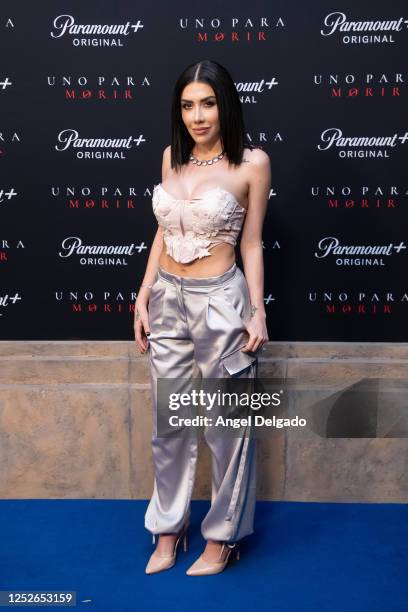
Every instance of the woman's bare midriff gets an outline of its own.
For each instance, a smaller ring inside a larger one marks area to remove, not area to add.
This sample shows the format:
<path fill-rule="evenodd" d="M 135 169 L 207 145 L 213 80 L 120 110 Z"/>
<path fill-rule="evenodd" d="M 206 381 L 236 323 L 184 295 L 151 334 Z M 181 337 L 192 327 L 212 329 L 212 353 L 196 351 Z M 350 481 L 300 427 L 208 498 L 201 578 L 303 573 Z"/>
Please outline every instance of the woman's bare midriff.
<path fill-rule="evenodd" d="M 166 253 L 166 245 L 163 243 L 163 249 L 160 255 L 159 264 L 164 270 L 176 275 L 188 277 L 205 277 L 216 276 L 222 274 L 232 267 L 235 260 L 235 248 L 231 245 L 227 243 L 220 243 L 210 249 L 211 255 L 201 258 L 197 258 L 191 262 L 183 264 L 175 261 L 171 256 Z"/>

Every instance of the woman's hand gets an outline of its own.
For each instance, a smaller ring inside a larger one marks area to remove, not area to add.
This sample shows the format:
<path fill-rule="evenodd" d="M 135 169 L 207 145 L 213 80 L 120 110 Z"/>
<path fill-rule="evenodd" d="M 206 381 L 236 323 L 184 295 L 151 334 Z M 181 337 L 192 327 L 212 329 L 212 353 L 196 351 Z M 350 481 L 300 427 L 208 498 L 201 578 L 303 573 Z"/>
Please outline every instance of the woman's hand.
<path fill-rule="evenodd" d="M 241 350 L 244 352 L 254 352 L 263 346 L 263 344 L 269 340 L 266 323 L 266 316 L 261 313 L 255 313 L 255 315 L 250 319 L 246 325 L 247 330 L 249 334 L 249 339 L 247 343 Z"/>
<path fill-rule="evenodd" d="M 149 319 L 147 306 L 149 301 L 150 289 L 143 287 L 139 291 L 135 304 L 135 317 L 134 322 L 135 340 L 142 354 L 145 353 L 149 345 L 148 339 L 147 337 L 150 333 Z"/>

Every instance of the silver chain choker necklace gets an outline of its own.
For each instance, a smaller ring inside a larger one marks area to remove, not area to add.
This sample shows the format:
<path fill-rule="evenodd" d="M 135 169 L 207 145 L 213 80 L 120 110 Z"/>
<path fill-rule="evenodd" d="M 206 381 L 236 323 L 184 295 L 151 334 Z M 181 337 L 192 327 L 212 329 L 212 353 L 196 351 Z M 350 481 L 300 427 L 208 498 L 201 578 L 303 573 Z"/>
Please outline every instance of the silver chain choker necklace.
<path fill-rule="evenodd" d="M 223 158 L 225 154 L 225 150 L 224 149 L 221 153 L 209 160 L 198 160 L 191 152 L 189 159 L 192 163 L 197 165 L 198 166 L 213 165 L 211 164 L 216 163 Z"/>

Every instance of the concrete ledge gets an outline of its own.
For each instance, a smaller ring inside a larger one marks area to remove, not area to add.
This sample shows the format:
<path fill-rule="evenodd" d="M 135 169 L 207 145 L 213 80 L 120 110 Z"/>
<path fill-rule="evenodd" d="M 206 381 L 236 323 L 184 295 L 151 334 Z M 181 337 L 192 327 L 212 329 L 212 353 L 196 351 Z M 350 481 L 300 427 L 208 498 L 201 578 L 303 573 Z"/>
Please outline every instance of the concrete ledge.
<path fill-rule="evenodd" d="M 150 497 L 153 485 L 150 442 L 151 430 L 151 403 L 148 356 L 139 356 L 135 342 L 39 342 L 4 341 L 0 346 L 0 498 L 92 498 L 145 499 Z M 291 399 L 288 416 L 310 413 L 321 420 L 314 428 L 276 430 L 269 438 L 258 440 L 258 499 L 327 501 L 408 502 L 408 478 L 405 422 L 408 373 L 408 343 L 321 343 L 269 342 L 259 359 L 258 375 L 263 378 L 276 377 L 295 382 L 297 388 Z M 327 431 L 334 418 L 346 430 L 365 400 L 366 437 L 322 437 L 319 427 Z M 204 442 L 200 440 L 198 466 L 193 498 L 210 498 L 210 455 Z M 375 396 L 362 389 L 366 381 L 375 385 Z"/>

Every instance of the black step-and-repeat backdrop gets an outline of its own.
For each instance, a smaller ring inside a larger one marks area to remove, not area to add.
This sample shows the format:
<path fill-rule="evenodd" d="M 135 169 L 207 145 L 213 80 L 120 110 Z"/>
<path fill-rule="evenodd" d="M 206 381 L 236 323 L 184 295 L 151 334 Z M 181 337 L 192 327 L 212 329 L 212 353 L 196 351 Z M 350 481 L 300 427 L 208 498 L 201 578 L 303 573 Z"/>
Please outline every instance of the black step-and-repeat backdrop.
<path fill-rule="evenodd" d="M 230 70 L 242 102 L 248 137 L 271 156 L 272 184 L 264 227 L 265 297 L 270 340 L 339 341 L 407 341 L 408 296 L 406 287 L 407 235 L 407 157 L 408 139 L 407 96 L 408 6 L 406 2 L 298 0 L 252 2 L 136 2 L 132 0 L 26 2 L 0 3 L 0 327 L 2 339 L 83 339 L 116 340 L 133 338 L 133 309 L 137 289 L 143 276 L 156 225 L 151 204 L 153 186 L 161 181 L 162 150 L 170 143 L 170 100 L 174 82 L 185 66 L 204 57 L 217 60 Z"/>

